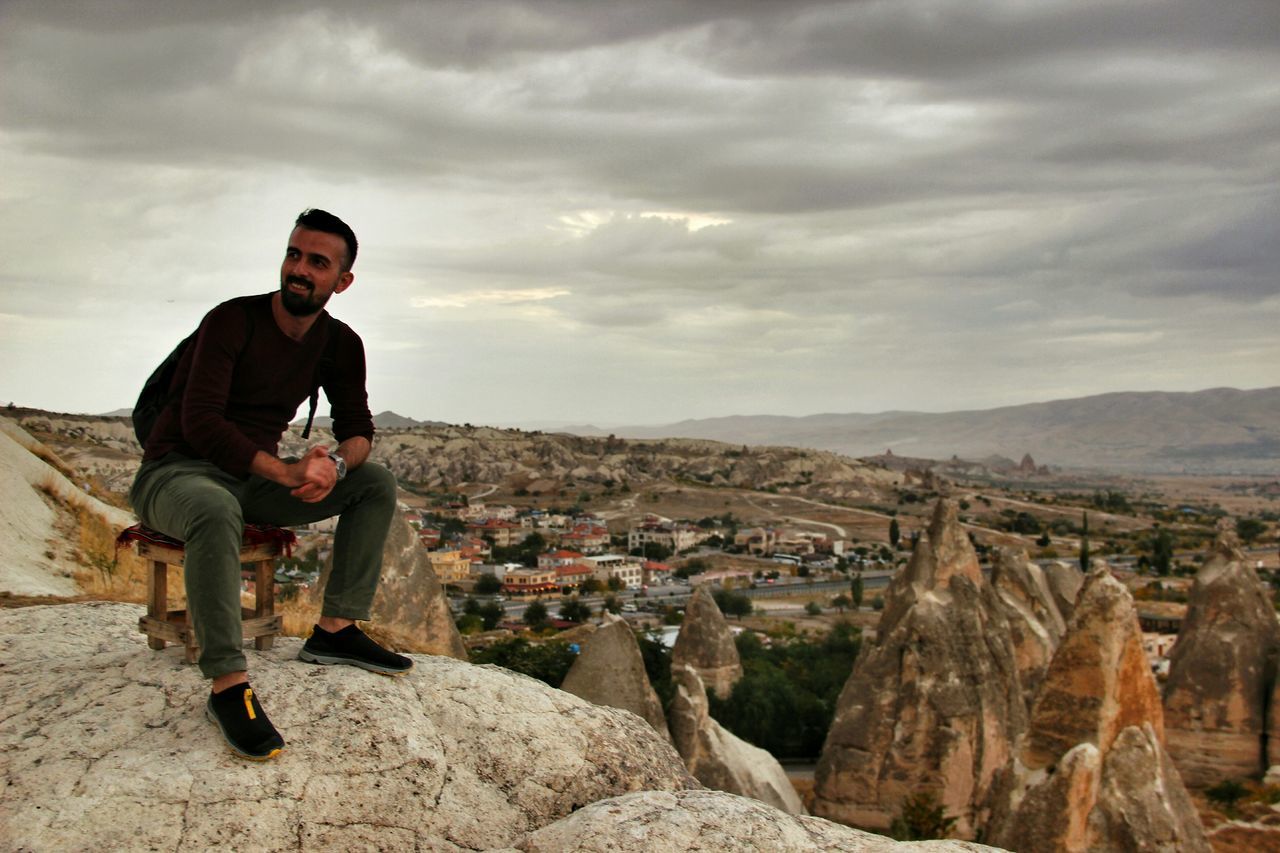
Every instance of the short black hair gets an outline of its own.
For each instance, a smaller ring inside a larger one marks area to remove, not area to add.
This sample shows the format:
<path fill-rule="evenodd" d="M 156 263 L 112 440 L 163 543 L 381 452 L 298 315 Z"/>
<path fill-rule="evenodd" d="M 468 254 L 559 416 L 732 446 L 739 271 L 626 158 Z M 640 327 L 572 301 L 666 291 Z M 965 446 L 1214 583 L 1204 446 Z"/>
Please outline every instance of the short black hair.
<path fill-rule="evenodd" d="M 358 251 L 358 241 L 352 229 L 344 221 L 330 213 L 320 209 L 310 208 L 303 211 L 295 221 L 295 226 L 302 227 L 310 230 L 333 234 L 342 238 L 347 248 L 347 257 L 343 269 L 348 272 L 353 265 Z"/>

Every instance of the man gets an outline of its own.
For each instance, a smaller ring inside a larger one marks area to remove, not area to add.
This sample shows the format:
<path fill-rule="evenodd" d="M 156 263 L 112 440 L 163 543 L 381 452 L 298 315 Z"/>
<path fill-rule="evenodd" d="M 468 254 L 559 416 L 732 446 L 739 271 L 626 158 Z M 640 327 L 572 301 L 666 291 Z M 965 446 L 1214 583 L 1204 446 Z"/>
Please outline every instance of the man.
<path fill-rule="evenodd" d="M 338 515 L 332 572 L 326 584 L 321 617 L 299 655 L 304 661 L 323 664 L 346 664 L 389 675 L 404 674 L 413 662 L 380 647 L 354 624 L 367 618 L 380 575 L 382 548 L 396 507 L 396 483 L 389 470 L 368 461 L 374 429 L 366 397 L 364 348 L 358 335 L 323 309 L 330 297 L 351 287 L 358 244 L 350 226 L 326 211 L 311 209 L 298 216 L 283 259 L 278 292 L 226 301 L 208 313 L 179 361 L 168 401 L 149 436 L 129 498 L 143 524 L 186 542 L 185 587 L 199 645 L 201 672 L 213 682 L 205 710 L 237 756 L 262 761 L 276 756 L 285 745 L 249 685 L 241 631 L 239 550 L 245 522 L 295 526 Z M 310 396 L 318 375 L 331 404 L 336 450 L 314 445 L 297 461 L 277 457 L 278 442 L 302 401 Z"/>

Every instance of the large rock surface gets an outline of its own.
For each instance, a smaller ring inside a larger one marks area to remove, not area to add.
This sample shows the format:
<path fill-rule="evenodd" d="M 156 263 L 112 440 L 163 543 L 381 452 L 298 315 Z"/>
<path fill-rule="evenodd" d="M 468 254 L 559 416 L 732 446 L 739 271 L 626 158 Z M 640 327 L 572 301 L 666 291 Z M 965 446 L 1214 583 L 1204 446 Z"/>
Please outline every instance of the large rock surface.
<path fill-rule="evenodd" d="M 899 842 L 816 818 L 788 815 L 762 803 L 716 791 L 687 790 L 671 792 L 639 792 L 594 803 L 557 822 L 532 833 L 519 848 L 527 853 L 673 853 L 677 851 L 705 851 L 711 853 L 809 853 L 813 851 L 840 851 L 844 853 L 890 853 L 894 851 L 926 851 L 930 853 L 979 853 L 993 848 L 960 841 Z"/>
<path fill-rule="evenodd" d="M 1029 560 L 1024 549 L 1001 547 L 996 549 L 992 561 L 991 582 L 1004 606 L 1011 634 L 1020 681 L 1029 704 L 1040 685 L 1053 654 L 1065 631 L 1066 623 L 1059 610 L 1047 579 L 1040 567 Z"/>
<path fill-rule="evenodd" d="M 1064 620 L 1070 620 L 1075 608 L 1075 604 L 1084 581 L 1084 572 L 1074 564 L 1060 561 L 1056 561 L 1044 566 L 1043 571 L 1057 607 Z"/>
<path fill-rule="evenodd" d="M 1162 742 L 1163 719 L 1156 684 L 1143 651 L 1136 611 L 1128 591 L 1097 563 L 1081 592 L 1069 629 L 1053 658 L 1046 679 L 1034 705 L 1028 732 L 993 793 L 993 814 L 986 838 L 993 843 L 1021 852 L 1106 850 L 1205 851 L 1209 849 L 1197 812 Z"/>
<path fill-rule="evenodd" d="M 1225 780 L 1256 776 L 1266 769 L 1267 704 L 1270 700 L 1280 646 L 1280 627 L 1269 593 L 1246 562 L 1233 529 L 1222 528 L 1211 555 L 1196 576 L 1179 636 L 1170 654 L 1170 668 L 1164 691 L 1164 717 L 1168 749 L 1188 786 L 1206 787 Z"/>
<path fill-rule="evenodd" d="M 743 671 L 732 632 L 717 605 L 709 588 L 704 585 L 697 589 L 687 604 L 684 618 L 672 652 L 672 667 L 689 666 L 697 672 L 704 685 L 722 699 L 728 698 L 734 685 L 742 677 Z"/>
<path fill-rule="evenodd" d="M 607 613 L 604 624 L 584 641 L 581 652 L 572 665 L 561 685 L 561 689 L 594 703 L 628 710 L 642 717 L 666 739 L 670 739 L 667 723 L 659 698 L 649 682 L 640 648 L 633 631 L 624 619 Z"/>
<path fill-rule="evenodd" d="M 671 706 L 670 723 L 676 747 L 688 768 L 700 782 L 710 788 L 757 799 L 791 814 L 805 814 L 802 802 L 778 761 L 769 753 L 735 736 L 710 717 L 705 689 L 697 673 L 689 666 L 672 666 L 672 677 L 677 687 Z"/>
<path fill-rule="evenodd" d="M 957 518 L 955 504 L 943 499 L 907 565 L 891 582 L 875 642 L 865 642 L 838 700 L 836 714 L 817 767 L 815 813 L 844 823 L 876 829 L 887 828 L 907 798 L 921 791 L 934 791 L 949 814 L 957 818 L 956 832 L 970 838 L 984 822 L 983 807 L 995 775 L 1007 764 L 1014 739 L 1025 729 L 1027 716 L 1004 604 L 979 573 L 977 556 Z"/>
<path fill-rule="evenodd" d="M 81 604 L 0 611 L 0 771 L 7 783 L 0 793 L 1 847 L 32 850 L 253 848 L 262 850 L 419 849 L 450 851 L 510 848 L 527 835 L 595 801 L 637 790 L 676 790 L 697 786 L 670 745 L 634 714 L 592 704 L 523 676 L 440 657 L 418 656 L 408 676 L 390 679 L 348 667 L 315 667 L 295 660 L 300 640 L 280 639 L 272 652 L 250 652 L 251 679 L 288 745 L 279 759 L 258 765 L 233 758 L 202 711 L 208 688 L 195 667 L 181 664 L 180 650 L 150 651 L 135 626 L 142 608 L 119 604 Z"/>
<path fill-rule="evenodd" d="M 382 572 L 371 615 L 379 635 L 388 638 L 398 650 L 448 656 L 464 661 L 468 659 L 465 646 L 457 629 L 443 589 L 431 567 L 426 550 L 407 521 L 397 513 L 391 525 L 383 553 Z M 312 603 L 318 605 L 332 565 L 332 554 L 323 567 L 321 581 L 311 591 Z"/>

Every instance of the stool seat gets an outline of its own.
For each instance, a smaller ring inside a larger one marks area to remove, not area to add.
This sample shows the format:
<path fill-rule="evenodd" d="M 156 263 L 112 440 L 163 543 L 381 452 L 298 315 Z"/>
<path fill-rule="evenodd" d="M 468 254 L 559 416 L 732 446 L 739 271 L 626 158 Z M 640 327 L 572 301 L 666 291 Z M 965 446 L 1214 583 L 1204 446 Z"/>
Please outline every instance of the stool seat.
<path fill-rule="evenodd" d="M 183 567 L 185 562 L 185 543 L 138 524 L 124 530 L 117 538 L 117 548 L 132 544 L 139 556 L 151 562 L 147 577 L 147 614 L 139 618 L 139 631 L 147 635 L 149 648 L 162 651 L 168 642 L 181 645 L 185 648 L 184 659 L 191 664 L 198 659 L 199 649 L 191 617 L 186 609 L 168 609 L 168 566 Z M 291 531 L 268 525 L 246 525 L 239 555 L 240 564 L 253 564 L 255 601 L 252 608 L 242 607 L 242 633 L 245 638 L 253 638 L 256 649 L 265 650 L 272 647 L 274 637 L 282 632 L 282 617 L 274 612 L 274 567 L 276 558 L 290 553 L 297 536 Z"/>

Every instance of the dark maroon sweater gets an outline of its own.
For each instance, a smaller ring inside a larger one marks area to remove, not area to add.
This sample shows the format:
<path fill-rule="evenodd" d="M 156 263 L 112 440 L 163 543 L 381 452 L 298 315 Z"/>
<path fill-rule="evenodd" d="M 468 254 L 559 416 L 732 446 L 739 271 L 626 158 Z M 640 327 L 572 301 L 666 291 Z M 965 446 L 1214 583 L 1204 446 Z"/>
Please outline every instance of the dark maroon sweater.
<path fill-rule="evenodd" d="M 374 428 L 367 401 L 365 355 L 360 337 L 346 325 L 323 311 L 302 341 L 294 341 L 280 330 L 271 312 L 271 294 L 235 298 L 213 308 L 202 321 L 195 339 L 178 364 L 172 389 L 174 396 L 159 417 L 145 448 L 144 461 L 159 459 L 173 451 L 190 458 L 205 459 L 237 477 L 246 477 L 257 450 L 275 455 L 279 441 L 303 401 L 308 401 L 328 335 L 337 335 L 334 370 L 322 386 L 331 405 L 334 437 L 340 442 L 355 436 L 373 437 Z"/>

